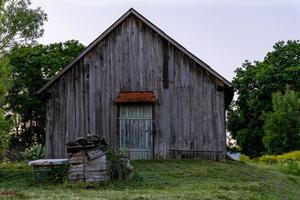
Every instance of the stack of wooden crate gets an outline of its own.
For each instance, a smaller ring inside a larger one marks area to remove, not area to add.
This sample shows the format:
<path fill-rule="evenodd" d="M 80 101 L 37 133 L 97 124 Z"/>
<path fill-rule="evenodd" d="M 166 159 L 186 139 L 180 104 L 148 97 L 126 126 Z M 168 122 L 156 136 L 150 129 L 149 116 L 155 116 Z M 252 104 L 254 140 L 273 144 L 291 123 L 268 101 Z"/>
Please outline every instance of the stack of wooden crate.
<path fill-rule="evenodd" d="M 68 182 L 100 182 L 105 181 L 109 179 L 108 172 L 108 164 L 106 150 L 106 146 L 100 139 L 95 136 L 90 136 L 86 138 L 79 138 L 75 141 L 67 144 L 67 149 L 69 156 L 69 163 L 70 165 L 68 175 Z"/>

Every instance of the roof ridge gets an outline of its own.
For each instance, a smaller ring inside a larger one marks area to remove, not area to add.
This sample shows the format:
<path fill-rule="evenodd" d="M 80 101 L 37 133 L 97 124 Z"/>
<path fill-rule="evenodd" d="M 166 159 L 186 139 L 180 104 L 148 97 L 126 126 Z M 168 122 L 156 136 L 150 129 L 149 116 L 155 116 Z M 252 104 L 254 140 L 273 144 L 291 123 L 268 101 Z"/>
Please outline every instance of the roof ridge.
<path fill-rule="evenodd" d="M 116 21 L 108 28 L 98 37 L 85 48 L 75 59 L 60 71 L 50 80 L 37 91 L 37 95 L 41 93 L 46 89 L 61 76 L 66 72 L 77 62 L 87 53 L 95 46 L 114 29 L 126 19 L 129 15 L 133 14 L 144 23 L 156 32 L 162 37 L 168 41 L 193 60 L 197 63 L 203 68 L 213 75 L 229 87 L 232 87 L 232 84 L 226 79 L 214 70 L 207 64 L 197 57 L 176 41 L 169 36 L 163 31 L 150 21 L 133 8 L 131 8 L 125 13 Z"/>

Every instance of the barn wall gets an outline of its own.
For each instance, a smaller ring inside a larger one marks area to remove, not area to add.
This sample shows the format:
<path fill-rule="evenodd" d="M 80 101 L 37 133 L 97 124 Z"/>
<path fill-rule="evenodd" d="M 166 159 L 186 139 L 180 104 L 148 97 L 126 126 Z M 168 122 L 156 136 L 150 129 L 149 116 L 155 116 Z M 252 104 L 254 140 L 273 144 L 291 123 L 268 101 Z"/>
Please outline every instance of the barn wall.
<path fill-rule="evenodd" d="M 108 142 L 116 148 L 118 144 L 117 123 L 117 113 L 118 107 L 113 103 L 120 91 L 153 91 L 159 100 L 154 107 L 154 116 L 156 133 L 154 138 L 155 148 L 154 152 L 156 158 L 165 158 L 170 156 L 170 150 L 178 151 L 189 150 L 209 152 L 209 156 L 213 156 L 220 151 L 223 156 L 226 148 L 224 92 L 217 92 L 217 86 L 223 85 L 175 47 L 168 43 L 135 17 L 131 16 L 115 29 L 103 40 L 46 90 L 52 96 L 48 101 L 46 136 L 46 156 L 56 158 L 66 157 L 65 143 L 78 137 L 89 133 L 105 137 Z"/>

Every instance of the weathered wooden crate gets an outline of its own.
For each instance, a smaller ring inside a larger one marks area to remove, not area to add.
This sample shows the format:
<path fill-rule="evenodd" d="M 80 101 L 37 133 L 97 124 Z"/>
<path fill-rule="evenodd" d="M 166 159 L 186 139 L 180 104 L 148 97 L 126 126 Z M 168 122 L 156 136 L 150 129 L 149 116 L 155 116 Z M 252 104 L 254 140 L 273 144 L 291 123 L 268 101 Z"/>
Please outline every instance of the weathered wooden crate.
<path fill-rule="evenodd" d="M 108 165 L 106 153 L 102 151 L 99 149 L 94 149 L 90 150 L 82 150 L 78 152 L 69 154 L 69 163 L 70 165 L 68 173 L 68 181 L 71 182 L 79 182 L 77 181 L 86 182 L 100 182 L 108 180 Z"/>

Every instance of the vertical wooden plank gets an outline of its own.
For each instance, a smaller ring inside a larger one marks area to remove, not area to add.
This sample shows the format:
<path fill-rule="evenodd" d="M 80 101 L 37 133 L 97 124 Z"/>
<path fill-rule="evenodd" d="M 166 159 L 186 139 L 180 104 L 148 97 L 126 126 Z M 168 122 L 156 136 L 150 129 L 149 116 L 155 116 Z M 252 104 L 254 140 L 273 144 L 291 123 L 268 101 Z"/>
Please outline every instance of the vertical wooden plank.
<path fill-rule="evenodd" d="M 148 86 L 150 91 L 152 91 L 156 90 L 156 85 L 157 83 L 154 74 L 155 73 L 154 70 L 155 65 L 153 57 L 155 56 L 154 53 L 154 37 L 151 31 L 147 28 L 145 30 L 145 40 L 147 41 L 145 41 L 147 49 L 146 51 L 145 49 L 145 62 L 146 62 L 145 66 L 147 69 L 147 80 L 149 80 L 149 82 Z"/>
<path fill-rule="evenodd" d="M 66 116 L 66 105 L 67 107 L 66 101 L 67 97 L 66 99 L 67 92 L 66 94 L 66 77 L 64 76 L 61 81 L 62 81 L 61 96 L 62 100 L 61 101 L 60 108 L 61 106 L 61 113 L 60 113 L 62 117 L 61 118 L 61 138 L 60 138 L 62 142 L 61 155 L 62 158 L 67 158 L 67 154 L 65 146 L 66 142 L 66 123 L 67 125 Z"/>
<path fill-rule="evenodd" d="M 84 81 L 84 97 L 83 95 L 84 101 L 84 110 L 83 114 L 84 126 L 84 135 L 86 138 L 87 134 L 90 134 L 90 111 L 89 107 L 90 101 L 89 83 L 90 75 L 89 71 L 90 65 L 89 66 L 90 55 L 86 55 L 88 56 L 84 58 L 83 62 L 84 72 L 84 77 L 83 75 Z"/>
<path fill-rule="evenodd" d="M 113 67 L 114 67 L 112 63 L 113 63 L 112 48 L 112 44 L 114 40 L 114 33 L 112 33 L 108 41 L 108 77 L 109 77 L 107 85 L 107 109 L 108 115 L 106 119 L 108 124 L 108 130 L 107 128 L 108 134 L 106 135 L 108 135 L 110 143 L 111 146 L 113 143 L 112 139 L 114 134 L 111 131 L 112 117 L 111 119 L 112 113 L 112 94 L 114 77 L 113 76 Z"/>
<path fill-rule="evenodd" d="M 56 111 L 57 117 L 57 130 L 56 137 L 57 135 L 56 141 L 58 145 L 57 147 L 57 151 L 56 156 L 57 158 L 61 158 L 63 146 L 62 135 L 62 119 L 63 121 L 62 109 L 61 104 L 63 103 L 62 100 L 63 100 L 61 95 L 62 93 L 62 78 L 60 78 L 57 83 L 56 85 L 57 99 L 56 105 L 57 109 Z"/>
<path fill-rule="evenodd" d="M 214 118 L 215 114 L 215 95 L 216 91 L 213 82 L 213 80 L 211 80 L 210 85 L 210 93 L 211 99 L 210 116 L 209 122 L 210 128 L 210 140 L 209 145 L 210 143 L 210 148 L 208 148 L 212 151 L 216 150 L 218 146 L 217 143 L 216 133 L 215 129 L 216 121 L 218 119 Z"/>
<path fill-rule="evenodd" d="M 95 79 L 96 73 L 95 67 L 96 68 L 94 63 L 95 57 L 93 53 L 90 53 L 89 68 L 89 78 L 88 82 L 89 88 L 88 92 L 89 92 L 88 98 L 89 100 L 88 106 L 89 112 L 89 128 L 90 134 L 96 134 L 96 124 L 95 126 L 96 120 L 95 121 L 96 115 L 96 107 L 95 102 L 96 98 L 95 97 L 96 83 Z"/>
<path fill-rule="evenodd" d="M 71 76 L 72 76 L 71 80 L 72 80 L 71 88 L 72 94 L 70 98 L 70 117 L 70 122 L 69 120 L 70 126 L 70 139 L 71 141 L 75 139 L 76 137 L 76 121 L 77 117 L 76 116 L 77 113 L 76 112 L 77 108 L 76 103 L 77 90 L 76 89 L 76 70 L 77 72 L 76 66 L 74 66 L 71 72 Z"/>
<path fill-rule="evenodd" d="M 59 88 L 57 84 L 55 86 L 55 112 L 54 117 L 55 115 L 55 121 L 54 136 L 54 147 L 55 145 L 54 152 L 54 157 L 56 158 L 60 158 L 59 153 L 61 146 L 60 133 L 59 129 L 60 127 L 59 125 L 61 121 L 60 116 L 60 109 L 59 105 L 60 103 L 59 92 Z"/>
<path fill-rule="evenodd" d="M 198 143 L 197 142 L 197 135 L 202 133 L 196 128 L 197 124 L 201 123 L 201 122 L 197 120 L 197 113 L 199 113 L 199 109 L 197 105 L 197 101 L 200 101 L 200 99 L 197 99 L 197 78 L 195 70 L 196 65 L 192 62 L 190 62 L 190 118 L 191 116 L 190 125 L 190 140 L 191 138 L 190 145 L 190 149 L 193 150 L 197 150 Z"/>
<path fill-rule="evenodd" d="M 85 105 L 84 98 L 84 65 L 83 61 L 84 59 L 83 57 L 80 61 L 79 72 L 79 83 L 78 81 L 79 87 L 79 91 L 78 102 L 80 111 L 79 112 L 79 137 L 84 137 L 84 118 L 84 103 Z"/>
<path fill-rule="evenodd" d="M 50 116 L 51 124 L 51 128 L 49 130 L 50 132 L 49 137 L 50 141 L 49 144 L 50 142 L 50 147 L 51 149 L 49 153 L 51 156 L 51 158 L 54 158 L 55 154 L 54 156 L 54 138 L 55 130 L 54 132 L 55 124 L 55 115 L 54 117 L 55 111 L 55 95 L 54 90 L 52 85 L 49 89 L 49 91 L 51 95 L 51 111 Z"/>
<path fill-rule="evenodd" d="M 51 99 L 49 99 L 47 100 L 46 115 L 46 121 L 45 138 L 45 158 L 50 158 L 51 156 L 49 152 L 50 148 L 50 126 L 51 128 L 50 121 L 50 108 L 51 110 L 49 103 Z"/>
<path fill-rule="evenodd" d="M 222 136 L 220 128 L 219 130 L 221 118 L 219 112 L 220 112 L 219 107 L 220 103 L 219 100 L 220 92 L 217 91 L 217 84 L 215 81 L 215 97 L 214 112 L 214 116 L 215 122 L 214 131 L 216 135 L 216 148 L 217 150 L 221 150 L 221 143 L 222 143 L 221 138 Z"/>
<path fill-rule="evenodd" d="M 140 51 L 139 60 L 139 65 L 141 66 L 141 70 L 140 79 L 142 80 L 141 89 L 145 91 L 150 89 L 149 88 L 148 69 L 147 54 L 149 54 L 148 50 L 147 52 L 146 39 L 146 29 L 144 25 L 140 20 L 138 26 L 139 30 L 138 32 L 139 34 L 139 53 Z"/>
<path fill-rule="evenodd" d="M 74 121 L 75 127 L 75 138 L 81 137 L 80 136 L 80 97 L 79 99 L 80 93 L 80 86 L 79 82 L 80 74 L 80 67 L 79 63 L 76 64 L 79 65 L 74 68 L 75 72 L 75 76 L 74 80 L 75 90 L 74 94 L 75 104 L 75 123 Z"/>
<path fill-rule="evenodd" d="M 183 109 L 183 123 L 184 145 L 184 149 L 186 150 L 190 150 L 191 148 L 191 137 L 190 133 L 191 129 L 190 125 L 191 117 L 191 99 L 190 80 L 190 70 L 189 61 L 185 55 L 183 58 L 183 64 L 182 68 L 185 69 L 187 69 L 182 72 L 182 76 L 184 80 L 184 84 L 182 87 L 182 95 L 183 101 L 182 105 Z"/>
<path fill-rule="evenodd" d="M 205 90 L 205 83 L 204 78 L 205 80 L 205 75 L 203 71 L 204 70 L 199 70 L 199 74 L 200 78 L 198 80 L 198 92 L 199 96 L 198 97 L 199 99 L 203 99 L 203 101 L 198 101 L 198 107 L 200 108 L 199 119 L 199 120 L 201 123 L 199 128 L 200 128 L 202 134 L 201 134 L 199 139 L 199 143 L 201 146 L 201 150 L 206 150 L 205 147 L 205 134 L 207 134 L 205 128 L 205 108 L 205 98 L 203 98 L 206 94 L 204 88 Z"/>
<path fill-rule="evenodd" d="M 97 49 L 94 53 L 96 54 L 95 57 L 95 72 L 96 76 L 95 79 L 96 91 L 95 95 L 96 113 L 95 119 L 96 129 L 96 134 L 102 137 L 104 136 L 103 129 L 103 125 L 102 127 L 103 121 L 103 114 L 102 109 L 103 111 L 102 100 L 102 95 L 103 91 L 101 90 L 103 85 L 103 77 L 100 75 L 103 75 L 103 70 L 104 66 L 103 62 L 104 58 L 103 51 L 103 43 L 104 42 L 100 43 Z"/>
<path fill-rule="evenodd" d="M 169 43 L 165 40 L 163 40 L 162 45 L 162 49 L 163 53 L 162 58 L 163 56 L 163 87 L 164 89 L 168 89 L 169 87 Z"/>
<path fill-rule="evenodd" d="M 138 45 L 138 37 L 136 23 L 136 19 L 132 18 L 129 19 L 130 29 L 130 35 L 129 40 L 130 38 L 129 49 L 129 58 L 130 64 L 129 62 L 130 75 L 130 79 L 128 80 L 130 83 L 130 90 L 133 91 L 137 91 L 140 89 L 139 86 L 140 70 L 140 66 L 138 66 L 138 56 L 139 52 Z"/>
<path fill-rule="evenodd" d="M 46 142 L 45 140 L 46 147 L 45 158 L 53 158 L 52 147 L 53 142 L 52 139 L 53 135 L 52 137 L 53 131 L 52 133 L 53 123 L 53 98 L 52 96 L 48 99 L 47 104 L 47 108 L 46 125 Z M 50 93 L 51 88 L 50 88 L 46 91 Z"/>
<path fill-rule="evenodd" d="M 70 131 L 70 122 L 69 124 L 70 118 L 70 93 L 71 95 L 70 88 L 70 84 L 71 82 L 69 73 L 65 74 L 65 76 L 66 81 L 65 84 L 66 89 L 65 92 L 66 97 L 65 98 L 65 119 L 65 143 L 68 143 L 70 140 L 70 135 L 69 137 Z"/>
<path fill-rule="evenodd" d="M 108 54 L 107 50 L 108 42 L 106 39 L 103 44 L 103 53 L 102 51 L 103 57 L 103 61 L 102 72 L 101 81 L 100 90 L 102 93 L 101 97 L 102 101 L 101 102 L 102 104 L 100 105 L 102 109 L 101 115 L 102 127 L 102 133 L 107 142 L 110 143 L 108 134 L 108 124 L 107 119 L 108 119 L 107 100 L 107 84 L 108 74 L 107 76 L 108 70 Z"/>
<path fill-rule="evenodd" d="M 114 104 L 114 100 L 116 99 L 118 92 L 117 93 L 118 83 L 118 70 L 119 65 L 118 61 L 119 55 L 115 53 L 120 43 L 119 40 L 119 29 L 116 29 L 116 33 L 115 33 L 113 42 L 111 42 L 110 54 L 111 66 L 110 65 L 111 71 L 110 75 L 111 74 L 110 95 L 110 126 L 111 144 L 113 148 L 117 148 L 118 143 L 117 130 L 117 105 Z"/>
<path fill-rule="evenodd" d="M 162 96 L 163 101 L 163 105 L 161 108 L 162 115 L 161 113 L 162 120 L 161 118 L 162 124 L 162 134 L 163 140 L 162 147 L 163 145 L 162 152 L 162 157 L 165 158 L 169 157 L 169 153 L 171 140 L 171 126 L 170 128 L 171 122 L 171 115 L 170 117 L 171 111 L 171 106 L 170 93 L 170 89 L 166 89 L 165 91 L 164 89 Z"/>

